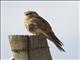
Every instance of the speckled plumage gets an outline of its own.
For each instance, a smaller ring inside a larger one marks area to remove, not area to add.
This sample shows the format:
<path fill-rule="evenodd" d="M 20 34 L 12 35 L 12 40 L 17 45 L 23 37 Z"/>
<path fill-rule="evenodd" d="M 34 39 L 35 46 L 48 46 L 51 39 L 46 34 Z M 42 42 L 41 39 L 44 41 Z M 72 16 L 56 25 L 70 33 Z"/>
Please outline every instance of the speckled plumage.
<path fill-rule="evenodd" d="M 47 38 L 51 40 L 57 47 L 58 49 L 65 52 L 65 51 L 62 47 L 63 43 L 57 38 L 52 30 L 52 29 L 48 22 L 37 14 L 36 12 L 32 11 L 29 11 L 25 12 L 25 25 L 28 31 L 29 31 L 34 34 L 42 34 Z"/>

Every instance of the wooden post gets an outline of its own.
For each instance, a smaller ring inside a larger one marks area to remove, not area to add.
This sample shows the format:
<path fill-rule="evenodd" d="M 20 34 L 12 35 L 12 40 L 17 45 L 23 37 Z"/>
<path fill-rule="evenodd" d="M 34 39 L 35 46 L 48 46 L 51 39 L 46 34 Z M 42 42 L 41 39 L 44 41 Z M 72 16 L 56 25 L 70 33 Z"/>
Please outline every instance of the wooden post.
<path fill-rule="evenodd" d="M 36 35 L 29 35 L 31 36 L 27 35 L 9 35 L 9 40 L 13 54 L 14 54 L 13 57 L 14 55 L 14 59 L 12 60 L 52 60 L 49 50 L 46 38 L 42 37 L 44 36 Z"/>

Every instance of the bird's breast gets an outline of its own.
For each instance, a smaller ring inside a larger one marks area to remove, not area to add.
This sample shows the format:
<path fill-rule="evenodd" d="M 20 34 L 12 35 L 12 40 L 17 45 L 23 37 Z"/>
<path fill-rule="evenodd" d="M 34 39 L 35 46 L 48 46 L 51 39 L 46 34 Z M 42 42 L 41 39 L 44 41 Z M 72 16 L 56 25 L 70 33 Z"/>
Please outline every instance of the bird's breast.
<path fill-rule="evenodd" d="M 39 31 L 37 24 L 38 23 L 33 22 L 30 20 L 25 20 L 25 22 L 24 22 L 27 30 L 30 32 L 34 33 L 38 33 Z"/>

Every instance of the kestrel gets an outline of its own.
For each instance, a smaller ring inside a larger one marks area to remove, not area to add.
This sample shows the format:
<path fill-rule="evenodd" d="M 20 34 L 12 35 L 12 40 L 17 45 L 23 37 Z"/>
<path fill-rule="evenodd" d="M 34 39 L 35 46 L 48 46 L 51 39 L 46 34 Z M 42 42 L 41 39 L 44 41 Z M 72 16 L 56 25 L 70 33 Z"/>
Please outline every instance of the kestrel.
<path fill-rule="evenodd" d="M 64 52 L 66 51 L 62 48 L 63 44 L 56 36 L 54 32 L 53 32 L 51 27 L 47 21 L 45 19 L 38 15 L 39 14 L 34 11 L 28 11 L 24 13 L 25 15 L 25 25 L 28 31 L 32 33 L 37 35 L 42 34 L 47 38 L 53 42 L 60 51 L 64 51 Z"/>

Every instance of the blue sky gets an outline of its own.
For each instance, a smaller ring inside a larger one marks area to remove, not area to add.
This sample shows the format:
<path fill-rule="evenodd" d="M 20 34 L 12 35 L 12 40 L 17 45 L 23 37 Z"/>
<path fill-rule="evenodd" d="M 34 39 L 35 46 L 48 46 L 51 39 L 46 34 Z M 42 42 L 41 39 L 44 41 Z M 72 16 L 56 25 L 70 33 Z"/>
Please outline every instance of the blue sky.
<path fill-rule="evenodd" d="M 64 44 L 64 48 L 66 51 L 66 53 L 60 52 L 50 40 L 48 40 L 48 45 L 50 46 L 50 50 L 52 58 L 55 59 L 78 59 L 79 57 L 79 35 L 78 30 L 79 14 L 78 9 L 79 11 L 78 2 L 56 2 L 58 1 L 50 2 L 26 2 L 14 1 L 16 2 L 10 1 L 12 2 L 8 1 L 4 1 L 2 2 L 1 3 L 1 50 L 2 50 L 1 52 L 2 56 L 1 56 L 3 60 L 5 59 L 9 59 L 12 55 L 11 53 L 12 53 L 10 49 L 11 49 L 10 46 L 8 38 L 8 35 L 26 35 L 30 34 L 26 29 L 24 25 L 24 12 L 30 10 L 36 11 L 37 13 L 49 22 L 52 27 L 52 28 L 56 35 Z"/>

